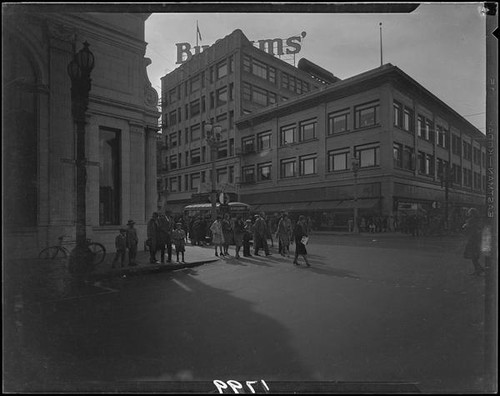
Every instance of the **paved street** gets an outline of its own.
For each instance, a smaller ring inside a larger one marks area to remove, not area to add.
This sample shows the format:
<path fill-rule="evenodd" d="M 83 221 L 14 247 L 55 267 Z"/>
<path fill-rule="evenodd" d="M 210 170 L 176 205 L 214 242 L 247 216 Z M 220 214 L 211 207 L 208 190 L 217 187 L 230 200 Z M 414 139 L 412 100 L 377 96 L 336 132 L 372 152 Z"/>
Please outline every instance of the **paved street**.
<path fill-rule="evenodd" d="M 32 305 L 23 310 L 20 349 L 5 356 L 13 358 L 6 372 L 23 381 L 24 390 L 83 388 L 95 381 L 206 381 L 219 380 L 312 381 L 359 381 L 366 382 L 399 381 L 415 383 L 422 392 L 480 392 L 484 389 L 483 370 L 484 278 L 469 276 L 470 263 L 462 258 L 462 240 L 458 238 L 412 238 L 402 234 L 349 236 L 314 233 L 308 247 L 312 268 L 292 266 L 292 259 L 279 256 L 274 247 L 272 256 L 240 259 L 229 258 L 182 270 L 113 277 L 96 284 L 96 290 L 86 297 Z M 213 259 L 212 248 L 204 248 L 207 258 Z"/>

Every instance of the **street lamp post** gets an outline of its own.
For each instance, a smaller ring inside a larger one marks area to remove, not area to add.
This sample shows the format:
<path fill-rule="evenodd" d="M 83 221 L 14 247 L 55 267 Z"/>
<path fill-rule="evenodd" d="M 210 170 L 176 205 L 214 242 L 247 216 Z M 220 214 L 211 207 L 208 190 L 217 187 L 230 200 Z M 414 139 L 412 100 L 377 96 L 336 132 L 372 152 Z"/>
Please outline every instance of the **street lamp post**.
<path fill-rule="evenodd" d="M 92 255 L 87 245 L 86 230 L 86 186 L 87 176 L 86 172 L 85 143 L 85 137 L 86 113 L 88 106 L 91 83 L 90 74 L 94 67 L 94 55 L 90 51 L 88 42 L 85 42 L 82 49 L 76 53 L 67 68 L 68 73 L 71 79 L 71 86 L 72 114 L 76 127 L 77 138 L 76 141 L 76 163 L 77 173 L 76 177 L 77 185 L 76 193 L 77 197 L 76 224 L 76 247 L 71 253 L 69 262 L 75 264 L 69 266 L 79 273 L 83 273 L 87 271 L 92 260 Z"/>
<path fill-rule="evenodd" d="M 440 177 L 441 181 L 441 187 L 444 183 L 445 193 L 444 227 L 445 231 L 449 231 L 449 188 L 453 181 L 454 175 L 454 171 L 448 163 L 443 167 Z"/>
<path fill-rule="evenodd" d="M 354 219 L 353 230 L 356 234 L 357 233 L 359 232 L 358 221 L 357 192 L 357 178 L 360 162 L 359 164 L 359 160 L 356 156 L 352 156 L 351 161 L 352 168 L 354 175 Z"/>
<path fill-rule="evenodd" d="M 215 220 L 217 216 L 216 203 L 217 198 L 216 183 L 216 163 L 217 151 L 219 143 L 221 139 L 221 133 L 222 127 L 219 125 L 213 125 L 208 122 L 205 126 L 205 137 L 208 144 L 211 150 L 211 164 L 212 168 L 211 175 L 211 192 L 210 196 L 211 200 L 211 211 L 212 221 L 216 221 Z"/>

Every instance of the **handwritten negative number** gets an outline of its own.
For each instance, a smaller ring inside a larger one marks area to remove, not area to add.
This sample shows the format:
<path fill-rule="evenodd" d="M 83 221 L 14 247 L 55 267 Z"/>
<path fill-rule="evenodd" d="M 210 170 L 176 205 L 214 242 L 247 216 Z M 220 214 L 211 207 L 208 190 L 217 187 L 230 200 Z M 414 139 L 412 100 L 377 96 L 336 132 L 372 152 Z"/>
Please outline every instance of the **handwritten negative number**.
<path fill-rule="evenodd" d="M 219 393 L 223 395 L 225 389 L 228 389 L 228 384 L 232 391 L 236 394 L 240 394 L 239 389 L 244 391 L 241 393 L 246 393 L 243 386 L 240 382 L 233 380 L 228 380 L 227 383 L 223 381 L 219 380 L 214 380 L 213 383 L 216 386 Z M 256 393 L 253 385 L 259 383 L 264 387 L 265 391 L 269 391 L 269 388 L 264 380 L 258 381 L 246 381 L 245 383 L 251 393 Z"/>

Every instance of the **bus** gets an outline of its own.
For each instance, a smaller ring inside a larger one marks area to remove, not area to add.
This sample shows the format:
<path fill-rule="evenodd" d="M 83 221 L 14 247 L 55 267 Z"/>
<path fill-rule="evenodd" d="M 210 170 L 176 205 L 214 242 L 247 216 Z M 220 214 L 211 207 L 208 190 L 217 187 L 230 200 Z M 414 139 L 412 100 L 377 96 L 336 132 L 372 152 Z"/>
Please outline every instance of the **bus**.
<path fill-rule="evenodd" d="M 184 215 L 190 218 L 200 216 L 204 218 L 211 217 L 212 207 L 212 203 L 203 203 L 201 204 L 195 204 L 187 205 L 184 209 Z M 244 217 L 250 215 L 250 205 L 240 202 L 229 202 L 228 204 L 229 214 L 233 217 L 240 215 Z M 216 203 L 217 214 L 221 216 L 220 203 Z"/>

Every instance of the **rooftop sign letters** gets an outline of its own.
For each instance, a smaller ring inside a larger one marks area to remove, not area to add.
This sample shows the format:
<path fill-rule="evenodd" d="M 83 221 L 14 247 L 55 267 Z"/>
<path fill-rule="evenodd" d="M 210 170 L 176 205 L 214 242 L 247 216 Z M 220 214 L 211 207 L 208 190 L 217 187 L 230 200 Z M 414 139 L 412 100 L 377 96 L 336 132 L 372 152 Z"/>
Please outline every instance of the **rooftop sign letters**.
<path fill-rule="evenodd" d="M 255 41 L 251 41 L 254 46 L 272 55 L 280 56 L 283 55 L 289 55 L 299 53 L 301 49 L 301 40 L 306 37 L 306 32 L 302 32 L 299 36 L 293 36 L 286 39 L 274 38 L 276 39 L 266 39 Z M 192 48 L 190 44 L 186 42 L 181 43 L 176 43 L 177 51 L 177 59 L 176 64 L 181 64 L 191 59 L 193 55 L 198 54 L 211 46 L 209 45 L 198 46 L 198 44 Z M 216 43 L 221 40 L 220 38 Z M 192 51 L 193 48 L 194 54 Z"/>

